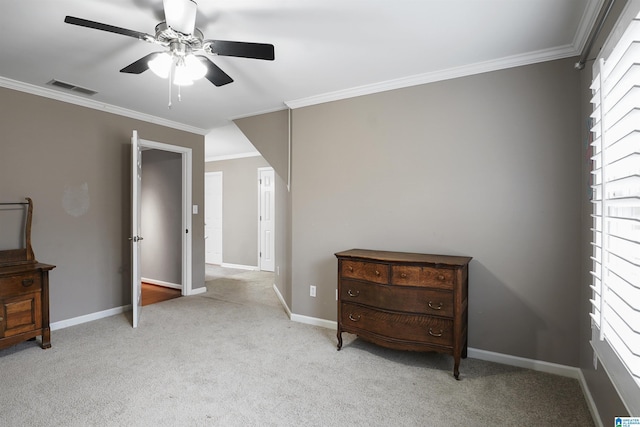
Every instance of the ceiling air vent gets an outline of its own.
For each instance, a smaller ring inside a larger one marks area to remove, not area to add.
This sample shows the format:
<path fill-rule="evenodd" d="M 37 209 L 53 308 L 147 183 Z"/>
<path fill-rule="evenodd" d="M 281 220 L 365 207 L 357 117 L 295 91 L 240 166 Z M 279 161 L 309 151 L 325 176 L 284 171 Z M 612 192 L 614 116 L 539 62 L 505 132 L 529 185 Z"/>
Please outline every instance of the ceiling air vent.
<path fill-rule="evenodd" d="M 53 79 L 46 84 L 54 86 L 67 90 L 77 92 L 87 95 L 92 96 L 98 93 L 92 90 L 71 84 L 60 81 Z"/>

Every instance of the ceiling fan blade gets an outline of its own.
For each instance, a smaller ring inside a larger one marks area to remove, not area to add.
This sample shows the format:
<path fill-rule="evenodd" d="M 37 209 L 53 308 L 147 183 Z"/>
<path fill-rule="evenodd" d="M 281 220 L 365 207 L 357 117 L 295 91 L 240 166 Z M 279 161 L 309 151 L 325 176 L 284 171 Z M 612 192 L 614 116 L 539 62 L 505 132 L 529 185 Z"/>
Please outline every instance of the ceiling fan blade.
<path fill-rule="evenodd" d="M 197 57 L 201 59 L 207 68 L 207 72 L 205 76 L 208 80 L 216 86 L 219 87 L 233 82 L 233 79 L 228 75 L 221 69 L 207 58 L 208 57 L 198 55 Z"/>
<path fill-rule="evenodd" d="M 110 32 L 127 36 L 135 38 L 142 40 L 147 41 L 155 40 L 155 38 L 148 34 L 127 29 L 110 25 L 97 22 L 75 17 L 70 16 L 66 16 L 64 22 L 70 24 Z"/>
<path fill-rule="evenodd" d="M 240 57 L 267 60 L 274 60 L 274 46 L 270 44 L 246 42 L 215 40 L 206 40 L 204 43 L 208 52 L 222 56 Z"/>
<path fill-rule="evenodd" d="M 120 70 L 120 72 L 125 73 L 136 74 L 140 74 L 148 69 L 149 69 L 148 62 L 156 57 L 156 56 L 161 54 L 163 52 L 154 52 L 143 57 L 134 62 Z"/>

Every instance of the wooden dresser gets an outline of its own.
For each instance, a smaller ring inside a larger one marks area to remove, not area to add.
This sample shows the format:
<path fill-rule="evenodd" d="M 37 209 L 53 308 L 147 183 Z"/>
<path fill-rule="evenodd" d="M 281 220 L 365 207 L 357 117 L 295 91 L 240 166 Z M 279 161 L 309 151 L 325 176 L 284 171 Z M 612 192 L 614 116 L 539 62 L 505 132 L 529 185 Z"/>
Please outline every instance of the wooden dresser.
<path fill-rule="evenodd" d="M 56 266 L 40 263 L 35 259 L 31 245 L 32 200 L 26 198 L 27 202 L 13 203 L 0 203 L 4 210 L 8 210 L 7 206 L 16 206 L 20 209 L 25 208 L 24 246 L 16 249 L 0 250 L 0 350 L 26 340 L 33 340 L 38 336 L 42 336 L 41 345 L 43 349 L 51 347 L 50 336 L 49 309 L 49 272 Z"/>
<path fill-rule="evenodd" d="M 40 336 L 42 337 L 41 348 L 51 348 L 50 337 L 49 308 L 49 291 L 48 272 L 55 266 L 39 263 L 4 267 L 0 267 L 0 349 L 13 345 L 20 342 Z"/>
<path fill-rule="evenodd" d="M 348 332 L 379 345 L 395 349 L 418 351 L 434 351 L 452 355 L 454 359 L 454 378 L 459 379 L 460 359 L 467 356 L 468 290 L 468 267 L 471 257 L 451 256 L 353 249 L 335 254 L 338 260 L 338 351 L 342 346 L 342 332 Z"/>

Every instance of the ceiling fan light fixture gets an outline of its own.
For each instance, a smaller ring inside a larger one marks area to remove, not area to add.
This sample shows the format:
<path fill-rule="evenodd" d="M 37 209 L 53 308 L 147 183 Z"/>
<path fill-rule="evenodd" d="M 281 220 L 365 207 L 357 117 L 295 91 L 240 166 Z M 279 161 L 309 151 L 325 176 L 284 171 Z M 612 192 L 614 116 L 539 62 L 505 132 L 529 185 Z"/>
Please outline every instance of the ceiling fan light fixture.
<path fill-rule="evenodd" d="M 275 60 L 273 44 L 218 40 L 205 40 L 202 32 L 195 25 L 198 4 L 193 0 L 163 0 L 165 20 L 156 25 L 154 35 L 72 16 L 65 16 L 64 23 L 117 34 L 160 45 L 165 48 L 165 52 L 152 52 L 142 57 L 120 70 L 119 72 L 138 75 L 149 69 L 159 77 L 168 80 L 170 99 L 172 85 L 191 85 L 194 81 L 204 77 L 217 87 L 233 83 L 233 79 L 209 59 L 206 54 L 222 56 L 271 60 Z M 181 92 L 178 87 L 178 98 Z"/>
<path fill-rule="evenodd" d="M 187 70 L 189 77 L 194 81 L 202 78 L 206 75 L 207 71 L 206 67 L 199 58 L 192 54 L 190 54 L 185 57 L 185 66 Z"/>
<path fill-rule="evenodd" d="M 182 58 L 179 58 L 176 64 L 173 79 L 173 83 L 179 86 L 189 86 L 193 84 L 193 80 L 191 77 L 189 69 Z"/>
<path fill-rule="evenodd" d="M 193 33 L 195 27 L 195 23 L 197 8 L 197 4 L 192 0 L 163 0 L 166 24 L 174 30 L 184 34 L 189 35 Z"/>
<path fill-rule="evenodd" d="M 172 64 L 172 58 L 170 54 L 166 52 L 163 52 L 152 59 L 148 63 L 149 69 L 151 69 L 153 73 L 160 77 L 165 79 L 168 78 L 169 74 Z"/>

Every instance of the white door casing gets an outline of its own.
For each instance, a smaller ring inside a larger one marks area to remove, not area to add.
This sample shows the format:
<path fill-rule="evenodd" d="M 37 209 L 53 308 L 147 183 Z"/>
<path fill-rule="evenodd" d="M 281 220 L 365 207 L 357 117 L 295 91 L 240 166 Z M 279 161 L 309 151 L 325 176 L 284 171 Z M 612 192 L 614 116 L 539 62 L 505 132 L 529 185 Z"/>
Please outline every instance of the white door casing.
<path fill-rule="evenodd" d="M 185 147 L 139 139 L 137 133 L 134 129 L 132 139 L 132 164 L 131 197 L 132 213 L 132 234 L 130 239 L 132 243 L 131 270 L 133 318 L 133 327 L 138 327 L 141 309 L 141 282 L 140 259 L 141 252 L 140 235 L 141 171 L 142 163 L 141 152 L 143 148 L 162 150 L 181 154 L 182 162 L 182 258 L 182 275 L 181 279 L 182 295 L 192 295 L 192 149 Z"/>
<path fill-rule="evenodd" d="M 142 301 L 141 298 L 141 273 L 140 269 L 141 251 L 141 243 L 142 237 L 140 236 L 141 222 L 141 191 L 142 161 L 141 150 L 137 133 L 134 129 L 132 137 L 132 164 L 131 187 L 131 204 L 132 208 L 131 219 L 132 227 L 130 240 L 132 245 L 131 256 L 131 269 L 132 299 L 133 317 L 132 324 L 133 328 L 137 328 L 141 312 Z"/>
<path fill-rule="evenodd" d="M 263 271 L 269 271 L 273 272 L 275 269 L 275 257 L 274 259 L 275 245 L 274 239 L 275 233 L 275 191 L 274 172 L 273 168 L 258 168 L 259 184 L 259 269 Z"/>
<path fill-rule="evenodd" d="M 207 172 L 205 175 L 205 252 L 206 250 L 205 262 L 209 264 L 214 264 L 221 265 L 223 258 L 222 254 L 223 246 L 223 236 L 222 232 L 223 216 L 222 204 L 223 202 L 223 172 Z"/>

